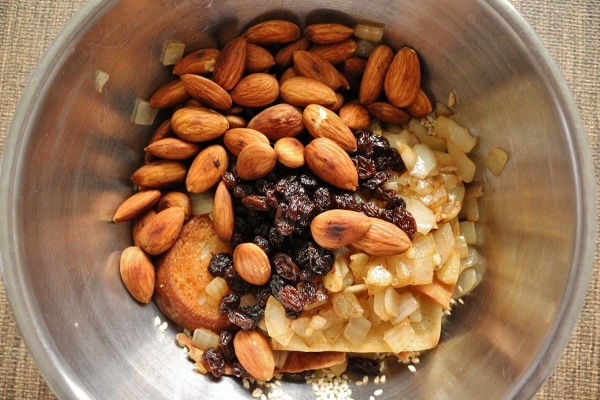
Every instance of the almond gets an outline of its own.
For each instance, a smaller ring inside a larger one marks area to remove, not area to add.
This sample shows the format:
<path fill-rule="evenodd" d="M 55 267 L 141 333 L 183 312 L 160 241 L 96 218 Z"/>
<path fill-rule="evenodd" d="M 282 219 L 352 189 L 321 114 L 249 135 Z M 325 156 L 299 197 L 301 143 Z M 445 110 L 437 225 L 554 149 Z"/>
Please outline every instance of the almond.
<path fill-rule="evenodd" d="M 421 81 L 420 65 L 418 56 L 415 50 L 408 47 L 404 47 L 397 52 L 392 61 L 386 75 L 384 82 L 384 90 L 389 102 L 395 106 L 400 108 L 409 106 L 415 98 L 419 90 Z"/>
<path fill-rule="evenodd" d="M 317 104 L 310 104 L 304 109 L 303 116 L 304 123 L 310 134 L 315 138 L 324 137 L 332 140 L 338 144 L 342 149 L 348 152 L 353 152 L 357 150 L 357 143 L 353 133 L 339 116 L 332 111 L 324 107 Z"/>
<path fill-rule="evenodd" d="M 286 69 L 281 73 L 279 77 L 279 81 L 280 87 L 286 81 L 291 78 L 299 76 L 299 75 L 293 66 Z"/>
<path fill-rule="evenodd" d="M 311 41 L 315 43 L 325 44 L 330 43 L 337 43 L 349 38 L 354 33 L 354 29 L 339 23 L 320 23 L 316 24 L 312 24 L 306 27 L 304 31 L 305 36 Z"/>
<path fill-rule="evenodd" d="M 243 148 L 252 143 L 260 142 L 269 145 L 270 143 L 268 138 L 263 134 L 255 129 L 245 128 L 233 128 L 224 133 L 223 139 L 224 145 L 231 153 L 237 157 Z"/>
<path fill-rule="evenodd" d="M 261 132 L 271 140 L 277 140 L 283 137 L 292 137 L 297 136 L 304 131 L 305 127 L 302 118 L 302 112 L 297 108 L 289 104 L 282 103 L 267 108 L 256 115 L 250 120 L 247 127 Z"/>
<path fill-rule="evenodd" d="M 148 101 L 149 106 L 153 108 L 167 108 L 182 102 L 186 100 L 190 96 L 187 91 L 183 83 L 179 78 L 168 82 L 159 88 Z"/>
<path fill-rule="evenodd" d="M 433 110 L 432 104 L 429 98 L 425 92 L 420 88 L 413 102 L 405 109 L 411 117 L 418 119 L 423 118 L 430 114 Z"/>
<path fill-rule="evenodd" d="M 213 72 L 216 60 L 220 52 L 217 48 L 205 48 L 192 52 L 185 56 L 174 65 L 173 72 L 176 75 L 191 74 L 206 75 Z"/>
<path fill-rule="evenodd" d="M 202 142 L 212 140 L 217 138 L 224 134 L 229 127 L 227 120 L 223 115 L 215 111 L 206 108 L 188 107 L 184 107 L 174 112 L 171 118 L 171 126 L 175 134 L 181 138 L 193 142 Z"/>
<path fill-rule="evenodd" d="M 286 102 L 295 106 L 304 107 L 310 104 L 331 105 L 337 101 L 336 93 L 329 87 L 323 83 L 312 78 L 302 76 L 298 76 L 287 79 L 280 85 L 280 94 L 282 99 Z"/>
<path fill-rule="evenodd" d="M 309 51 L 297 51 L 293 53 L 293 64 L 296 70 L 300 75 L 312 78 L 322 82 L 334 90 L 336 90 L 340 88 L 349 89 L 349 83 L 343 75 L 330 63 L 320 56 Z"/>
<path fill-rule="evenodd" d="M 317 45 L 310 48 L 311 52 L 320 56 L 324 59 L 332 64 L 338 64 L 350 58 L 355 55 L 358 45 L 356 41 L 352 39 L 347 39 L 338 43 Z"/>
<path fill-rule="evenodd" d="M 274 19 L 262 22 L 255 25 L 246 30 L 243 36 L 249 43 L 260 44 L 286 44 L 298 40 L 301 35 L 298 25 L 290 21 Z"/>
<path fill-rule="evenodd" d="M 190 218 L 192 211 L 192 205 L 191 201 L 189 197 L 186 193 L 179 191 L 168 191 L 170 192 L 163 193 L 157 203 L 155 208 L 159 212 L 171 207 L 180 207 L 184 212 L 186 218 Z"/>
<path fill-rule="evenodd" d="M 274 146 L 278 161 L 285 166 L 291 168 L 298 168 L 304 165 L 305 161 L 304 158 L 304 146 L 301 141 L 293 137 L 285 137 L 287 138 L 282 138 L 277 141 Z"/>
<path fill-rule="evenodd" d="M 339 112 L 339 111 L 343 106 L 346 102 L 346 101 L 344 97 L 341 93 L 337 92 L 336 93 L 336 102 L 329 106 L 327 106 L 327 108 L 334 112 Z"/>
<path fill-rule="evenodd" d="M 344 61 L 342 69 L 342 73 L 348 81 L 351 89 L 356 97 L 359 91 L 367 60 L 361 57 L 354 56 Z"/>
<path fill-rule="evenodd" d="M 338 112 L 338 114 L 342 121 L 351 129 L 356 130 L 369 128 L 371 120 L 368 110 L 360 104 L 354 103 L 347 103 L 342 106 Z"/>
<path fill-rule="evenodd" d="M 154 217 L 158 213 L 153 209 L 149 209 L 149 210 L 135 218 L 132 225 L 132 235 L 133 241 L 136 246 L 141 247 L 140 233 L 143 229 Z"/>
<path fill-rule="evenodd" d="M 257 245 L 253 243 L 248 242 L 237 245 L 233 253 L 233 265 L 237 273 L 247 282 L 256 285 L 263 285 L 269 281 L 271 274 L 271 267 L 269 259 L 266 253 Z"/>
<path fill-rule="evenodd" d="M 255 142 L 248 145 L 241 150 L 236 161 L 236 172 L 243 180 L 254 180 L 265 176 L 272 171 L 276 164 L 277 158 L 275 151 L 270 145 L 259 142 Z"/>
<path fill-rule="evenodd" d="M 216 235 L 223 241 L 229 241 L 233 234 L 235 223 L 232 198 L 224 181 L 222 179 L 215 191 L 213 206 L 213 222 Z"/>
<path fill-rule="evenodd" d="M 159 140 L 169 136 L 172 132 L 171 125 L 171 120 L 172 119 L 168 118 L 159 125 L 154 132 L 148 143 L 149 145 Z M 145 163 L 149 163 L 149 162 L 153 161 L 153 157 L 150 153 L 146 153 L 144 159 Z"/>
<path fill-rule="evenodd" d="M 170 248 L 177 238 L 185 220 L 185 212 L 179 207 L 170 207 L 158 213 L 148 221 L 139 233 L 139 239 L 141 247 L 144 251 L 150 255 L 156 255 L 161 254 Z"/>
<path fill-rule="evenodd" d="M 308 50 L 310 46 L 310 41 L 306 37 L 302 37 L 296 41 L 289 44 L 278 51 L 274 56 L 275 64 L 278 69 L 283 69 L 287 68 L 291 66 L 293 62 L 293 52 L 301 50 Z"/>
<path fill-rule="evenodd" d="M 376 101 L 381 95 L 383 93 L 385 77 L 394 57 L 392 49 L 386 45 L 378 45 L 373 50 L 369 56 L 365 65 L 362 79 L 360 84 L 359 95 L 359 102 L 366 106 Z"/>
<path fill-rule="evenodd" d="M 199 75 L 191 74 L 183 74 L 180 78 L 190 96 L 198 100 L 207 106 L 220 110 L 228 110 L 232 105 L 232 99 L 229 93 L 216 83 L 209 79 Z"/>
<path fill-rule="evenodd" d="M 213 80 L 224 89 L 228 91 L 234 88 L 241 78 L 246 67 L 246 41 L 243 37 L 239 37 L 225 44 L 216 60 L 213 75 Z"/>
<path fill-rule="evenodd" d="M 131 179 L 135 185 L 141 188 L 152 188 L 159 189 L 175 185 L 184 181 L 187 171 L 186 166 L 180 162 L 167 160 L 160 160 L 146 164 L 139 168 L 132 174 Z"/>
<path fill-rule="evenodd" d="M 226 120 L 228 121 L 229 127 L 230 129 L 237 128 L 244 128 L 247 126 L 248 122 L 245 118 L 239 115 L 225 115 Z"/>
<path fill-rule="evenodd" d="M 305 148 L 305 161 L 310 170 L 318 177 L 324 181 L 344 190 L 355 191 L 358 185 L 358 173 L 350 157 L 337 143 L 330 139 L 326 138 L 316 138 L 309 143 Z"/>
<path fill-rule="evenodd" d="M 410 115 L 405 111 L 392 105 L 392 104 L 385 102 L 375 102 L 368 105 L 367 108 L 372 117 L 386 123 L 399 124 L 399 125 L 407 123 L 410 121 Z"/>
<path fill-rule="evenodd" d="M 200 147 L 198 144 L 174 137 L 171 137 L 158 140 L 145 147 L 146 152 L 152 155 L 163 159 L 174 160 L 185 160 L 194 157 L 200 151 Z"/>
<path fill-rule="evenodd" d="M 275 363 L 273 353 L 268 341 L 260 331 L 256 330 L 241 330 L 236 333 L 233 341 L 234 351 L 240 363 L 249 374 L 256 379 L 263 381 L 268 381 L 274 376 Z"/>
<path fill-rule="evenodd" d="M 370 229 L 359 239 L 351 244 L 358 250 L 371 255 L 378 256 L 384 256 L 400 254 L 409 249 L 412 245 L 411 241 L 405 232 L 393 223 L 377 218 L 369 217 L 371 224 Z"/>
<path fill-rule="evenodd" d="M 155 270 L 151 259 L 143 250 L 136 246 L 129 246 L 121 253 L 120 260 L 120 276 L 125 286 L 132 297 L 141 303 L 147 304 L 151 299 L 153 294 L 155 281 Z"/>
<path fill-rule="evenodd" d="M 279 95 L 279 83 L 275 77 L 266 73 L 254 73 L 243 77 L 231 92 L 231 97 L 235 103 L 241 106 L 255 108 L 267 106 L 275 101 Z"/>
<path fill-rule="evenodd" d="M 227 170 L 229 160 L 227 152 L 225 148 L 218 144 L 214 144 L 203 149 L 195 158 L 190 167 L 185 181 L 188 192 L 195 193 L 201 193 L 212 187 L 219 182 L 223 173 Z"/>
<path fill-rule="evenodd" d="M 246 48 L 246 64 L 245 71 L 246 73 L 265 72 L 275 65 L 275 61 L 273 56 L 268 50 L 261 46 L 250 43 L 247 43 Z"/>
<path fill-rule="evenodd" d="M 321 246 L 328 249 L 336 249 L 341 247 L 350 245 L 367 233 L 372 224 L 368 216 L 356 211 L 337 209 L 326 211 L 316 216 L 311 223 L 310 228 L 313 239 Z"/>
<path fill-rule="evenodd" d="M 117 223 L 131 220 L 151 208 L 159 199 L 161 195 L 160 190 L 142 190 L 132 195 L 122 202 L 114 214 L 113 218 L 113 222 Z"/>

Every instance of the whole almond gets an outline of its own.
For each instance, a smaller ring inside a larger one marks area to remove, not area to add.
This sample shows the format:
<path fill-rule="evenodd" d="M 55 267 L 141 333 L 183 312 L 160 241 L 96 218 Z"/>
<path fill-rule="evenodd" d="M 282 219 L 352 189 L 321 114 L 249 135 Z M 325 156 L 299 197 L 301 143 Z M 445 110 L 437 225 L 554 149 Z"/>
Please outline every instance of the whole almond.
<path fill-rule="evenodd" d="M 180 207 L 184 212 L 186 218 L 190 217 L 192 213 L 192 205 L 191 201 L 189 197 L 186 193 L 179 191 L 169 191 L 162 194 L 155 207 L 159 212 L 171 207 Z"/>
<path fill-rule="evenodd" d="M 324 181 L 332 185 L 341 189 L 352 191 L 356 190 L 358 183 L 358 173 L 349 155 L 337 143 L 330 139 L 326 138 L 317 138 L 312 140 L 309 144 L 305 146 L 305 161 L 310 170 L 318 177 Z"/>
<path fill-rule="evenodd" d="M 229 126 L 230 129 L 237 128 L 244 128 L 247 126 L 248 122 L 245 118 L 239 115 L 232 115 L 226 114 L 225 117 L 228 122 Z"/>
<path fill-rule="evenodd" d="M 388 100 L 393 105 L 400 108 L 409 106 L 415 98 L 420 88 L 421 76 L 419 58 L 415 50 L 405 46 L 396 53 L 388 70 L 384 82 L 384 90 Z"/>
<path fill-rule="evenodd" d="M 360 84 L 359 95 L 359 102 L 365 106 L 377 101 L 383 92 L 384 88 L 384 83 L 386 75 L 394 57 L 392 49 L 386 45 L 378 45 L 373 50 L 369 56 L 365 65 L 363 76 Z"/>
<path fill-rule="evenodd" d="M 313 239 L 321 246 L 328 249 L 336 249 L 341 247 L 350 245 L 367 233 L 372 224 L 371 220 L 365 215 L 359 212 L 349 210 L 336 209 L 326 211 L 317 215 L 311 223 L 310 228 Z"/>
<path fill-rule="evenodd" d="M 141 247 L 141 243 L 140 234 L 145 226 L 153 219 L 156 214 L 157 214 L 155 210 L 151 208 L 147 211 L 141 214 L 133 220 L 132 229 L 132 238 L 135 246 Z"/>
<path fill-rule="evenodd" d="M 237 245 L 233 253 L 233 265 L 237 273 L 247 282 L 256 285 L 262 285 L 268 282 L 271 276 L 271 267 L 269 259 L 266 253 L 257 245 L 253 243 L 248 242 Z"/>
<path fill-rule="evenodd" d="M 275 61 L 273 56 L 268 50 L 261 46 L 251 43 L 247 43 L 246 48 L 246 64 L 245 71 L 246 73 L 265 72 L 275 65 Z"/>
<path fill-rule="evenodd" d="M 171 118 L 171 126 L 175 134 L 181 138 L 193 142 L 202 142 L 212 140 L 217 138 L 224 134 L 229 127 L 227 119 L 221 114 L 215 111 L 206 108 L 188 107 L 183 107 L 174 112 Z"/>
<path fill-rule="evenodd" d="M 186 100 L 190 96 L 180 79 L 176 79 L 168 82 L 159 88 L 151 97 L 148 102 L 149 106 L 155 108 L 165 108 L 173 106 Z"/>
<path fill-rule="evenodd" d="M 289 67 L 282 72 L 279 77 L 279 80 L 280 88 L 284 82 L 291 78 L 299 76 L 299 75 L 293 66 Z"/>
<path fill-rule="evenodd" d="M 213 223 L 216 235 L 223 241 L 229 241 L 233 234 L 235 223 L 235 218 L 233 208 L 232 198 L 224 181 L 222 179 L 215 191 L 213 206 Z"/>
<path fill-rule="evenodd" d="M 282 138 L 277 141 L 274 146 L 278 161 L 285 166 L 291 168 L 298 168 L 304 165 L 305 161 L 304 158 L 304 146 L 301 141 L 293 137 L 285 137 L 287 138 Z"/>
<path fill-rule="evenodd" d="M 223 139 L 224 145 L 231 153 L 237 157 L 243 148 L 252 143 L 259 142 L 269 145 L 269 139 L 263 134 L 255 129 L 245 128 L 233 128 L 224 133 Z"/>
<path fill-rule="evenodd" d="M 178 161 L 164 160 L 159 160 L 144 165 L 136 170 L 131 177 L 132 182 L 140 188 L 153 188 L 158 189 L 176 185 L 184 181 L 187 171 L 186 165 Z"/>
<path fill-rule="evenodd" d="M 259 23 L 247 29 L 243 35 L 249 43 L 260 44 L 286 44 L 297 40 L 300 38 L 301 34 L 299 27 L 294 23 L 289 21 L 273 19 Z"/>
<path fill-rule="evenodd" d="M 334 112 L 339 112 L 339 111 L 343 105 L 346 104 L 345 96 L 338 92 L 336 92 L 336 102 L 329 106 L 327 106 L 328 109 Z"/>
<path fill-rule="evenodd" d="M 293 53 L 293 63 L 294 67 L 298 73 L 300 75 L 312 78 L 322 82 L 334 90 L 341 88 L 349 89 L 349 83 L 343 75 L 330 63 L 320 56 L 309 51 L 297 51 Z"/>
<path fill-rule="evenodd" d="M 275 101 L 279 95 L 279 83 L 275 77 L 266 73 L 253 73 L 242 78 L 231 92 L 231 97 L 235 103 L 241 106 L 255 108 L 267 106 Z"/>
<path fill-rule="evenodd" d="M 367 106 L 368 111 L 372 117 L 386 123 L 399 124 L 399 125 L 407 123 L 410 121 L 410 115 L 405 111 L 401 109 L 396 107 L 389 103 L 381 101 L 372 103 Z"/>
<path fill-rule="evenodd" d="M 412 103 L 405 109 L 411 117 L 418 119 L 423 118 L 429 115 L 433 111 L 433 107 L 431 102 L 429 98 L 425 92 L 420 88 L 418 92 Z"/>
<path fill-rule="evenodd" d="M 182 208 L 178 207 L 170 207 L 158 213 L 148 221 L 139 233 L 139 239 L 141 247 L 144 251 L 150 255 L 157 255 L 161 254 L 170 248 L 177 238 L 185 220 L 185 214 Z"/>
<path fill-rule="evenodd" d="M 310 48 L 310 51 L 320 56 L 324 59 L 332 64 L 338 64 L 350 58 L 355 55 L 358 45 L 356 41 L 352 39 L 347 39 L 337 43 L 316 45 Z"/>
<path fill-rule="evenodd" d="M 213 72 L 215 63 L 220 51 L 215 48 L 205 48 L 192 52 L 185 56 L 174 65 L 173 72 L 176 75 L 191 74 L 206 75 Z"/>
<path fill-rule="evenodd" d="M 295 106 L 304 107 L 310 104 L 331 105 L 337 101 L 336 93 L 329 87 L 323 83 L 312 78 L 302 76 L 298 76 L 287 79 L 280 85 L 280 94 L 282 99 L 286 102 Z"/>
<path fill-rule="evenodd" d="M 160 190 L 142 190 L 130 196 L 124 201 L 120 205 L 115 212 L 113 218 L 112 217 L 113 222 L 117 223 L 131 220 L 151 208 L 159 199 L 161 195 Z"/>
<path fill-rule="evenodd" d="M 238 37 L 229 42 L 223 47 L 218 56 L 215 63 L 213 75 L 213 80 L 224 89 L 228 91 L 234 88 L 241 78 L 246 67 L 246 40 L 242 37 Z"/>
<path fill-rule="evenodd" d="M 151 259 L 142 249 L 136 246 L 129 246 L 121 253 L 120 260 L 120 265 L 119 269 L 121 278 L 125 286 L 132 297 L 141 303 L 147 304 L 151 299 L 153 294 L 155 282 L 155 270 Z"/>
<path fill-rule="evenodd" d="M 218 144 L 214 144 L 205 148 L 196 156 L 189 169 L 185 182 L 188 192 L 193 193 L 201 193 L 211 188 L 219 182 L 223 173 L 227 170 L 229 161 L 228 155 L 226 149 L 222 146 Z"/>
<path fill-rule="evenodd" d="M 191 74 L 183 74 L 180 78 L 190 96 L 198 100 L 207 106 L 213 108 L 220 110 L 228 110 L 232 105 L 232 99 L 229 93 L 216 83 L 209 79 L 199 75 Z"/>
<path fill-rule="evenodd" d="M 281 49 L 275 54 L 274 58 L 275 62 L 275 66 L 280 70 L 285 69 L 291 66 L 293 62 L 293 52 L 303 50 L 308 50 L 311 44 L 311 42 L 304 36 L 299 39 L 289 44 Z"/>
<path fill-rule="evenodd" d="M 277 140 L 283 137 L 292 137 L 297 136 L 302 133 L 305 129 L 302 117 L 302 112 L 296 107 L 285 103 L 281 103 L 267 108 L 256 115 L 250 120 L 247 127 L 261 132 L 271 140 Z"/>
<path fill-rule="evenodd" d="M 342 106 L 338 112 L 338 114 L 341 119 L 349 128 L 354 130 L 361 129 L 367 129 L 370 125 L 371 119 L 368 111 L 363 105 L 356 103 L 347 103 Z"/>
<path fill-rule="evenodd" d="M 275 362 L 273 352 L 267 339 L 259 330 L 241 330 L 236 333 L 233 341 L 234 351 L 240 363 L 249 374 L 256 379 L 263 381 L 268 381 L 273 377 L 275 368 Z"/>
<path fill-rule="evenodd" d="M 305 36 L 311 41 L 315 43 L 325 44 L 330 43 L 337 43 L 349 38 L 354 33 L 354 29 L 339 23 L 320 23 L 316 24 L 312 24 L 307 26 L 304 31 Z"/>
<path fill-rule="evenodd" d="M 366 65 L 367 60 L 361 57 L 354 56 L 344 61 L 342 71 L 343 74 L 348 81 L 350 85 L 352 92 L 357 97 L 363 76 Z"/>
<path fill-rule="evenodd" d="M 350 129 L 339 116 L 332 111 L 324 107 L 317 104 L 310 104 L 303 110 L 303 120 L 306 127 L 310 134 L 315 138 L 327 138 L 332 140 L 338 144 L 342 149 L 348 152 L 354 152 L 357 148 L 357 142 L 355 137 Z"/>
<path fill-rule="evenodd" d="M 171 125 L 171 120 L 172 119 L 168 118 L 160 124 L 156 129 L 150 139 L 148 143 L 149 145 L 159 140 L 169 136 L 172 132 Z M 144 159 L 144 163 L 148 163 L 154 160 L 154 157 L 150 154 L 146 152 Z"/>
<path fill-rule="evenodd" d="M 384 256 L 400 254 L 409 249 L 412 245 L 411 241 L 405 232 L 393 223 L 377 218 L 369 217 L 372 225 L 366 233 L 352 244 L 358 250 L 371 255 L 378 256 Z"/>
<path fill-rule="evenodd" d="M 248 145 L 241 150 L 236 161 L 236 171 L 240 178 L 247 180 L 254 180 L 265 176 L 272 171 L 276 164 L 277 158 L 275 151 L 270 145 L 260 142 L 256 142 Z"/>
<path fill-rule="evenodd" d="M 194 157 L 200 150 L 200 146 L 196 143 L 191 142 L 175 137 L 170 137 L 156 141 L 145 147 L 146 152 L 152 155 L 163 159 L 174 160 L 185 160 Z"/>

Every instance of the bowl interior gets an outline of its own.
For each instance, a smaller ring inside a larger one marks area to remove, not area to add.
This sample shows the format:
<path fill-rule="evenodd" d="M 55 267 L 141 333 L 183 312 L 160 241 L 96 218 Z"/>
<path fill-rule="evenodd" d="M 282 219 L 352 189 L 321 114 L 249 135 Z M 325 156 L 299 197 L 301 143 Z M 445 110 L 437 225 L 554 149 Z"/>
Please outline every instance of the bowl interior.
<path fill-rule="evenodd" d="M 118 255 L 130 242 L 130 225 L 110 223 L 114 210 L 133 190 L 129 177 L 142 161 L 142 148 L 152 132 L 152 127 L 133 124 L 130 117 L 137 99 L 146 100 L 171 75 L 158 61 L 165 42 L 184 41 L 190 50 L 230 38 L 253 22 L 271 18 L 285 18 L 299 23 L 334 20 L 351 23 L 359 18 L 385 22 L 388 42 L 396 48 L 407 43 L 421 54 L 427 91 L 438 101 L 444 101 L 453 89 L 459 98 L 456 118 L 479 138 L 474 157 L 480 166 L 477 180 L 484 183 L 486 193 L 481 203 L 484 249 L 489 267 L 482 285 L 457 308 L 444 330 L 441 346 L 423 357 L 416 373 L 397 367 L 383 389 L 386 398 L 440 399 L 530 397 L 552 369 L 566 343 L 584 297 L 591 266 L 593 244 L 591 170 L 582 127 L 565 86 L 538 38 L 506 2 L 435 0 L 414 2 L 374 0 L 370 2 L 331 0 L 325 10 L 321 2 L 261 1 L 89 1 L 67 26 L 45 56 L 23 96 L 7 141 L 2 166 L 2 210 L 8 221 L 1 231 L 2 261 L 8 294 L 27 344 L 43 374 L 59 397 L 72 398 L 166 398 L 195 398 L 202 392 L 205 398 L 248 398 L 247 390 L 229 378 L 218 384 L 193 372 L 191 363 L 173 341 L 178 329 L 171 325 L 164 335 L 152 323 L 160 313 L 153 304 L 143 307 L 132 301 L 118 278 Z M 510 153 L 510 161 L 501 176 L 495 178 L 481 167 L 488 150 L 498 145 Z M 294 398 L 312 398 L 309 386 L 284 381 L 284 390 Z M 109 73 L 109 80 L 100 92 L 94 87 L 97 71 Z M 353 386 L 354 398 L 368 398 L 374 388 Z"/>

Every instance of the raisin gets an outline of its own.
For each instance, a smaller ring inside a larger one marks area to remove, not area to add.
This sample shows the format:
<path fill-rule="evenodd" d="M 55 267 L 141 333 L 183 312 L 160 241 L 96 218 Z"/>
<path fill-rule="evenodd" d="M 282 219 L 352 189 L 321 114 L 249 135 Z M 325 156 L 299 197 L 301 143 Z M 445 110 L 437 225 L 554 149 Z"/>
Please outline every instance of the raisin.
<path fill-rule="evenodd" d="M 255 244 L 263 250 L 266 254 L 270 254 L 271 250 L 270 245 L 268 239 L 264 236 L 258 235 L 254 237 L 253 243 Z M 268 235 L 268 230 L 267 233 Z"/>
<path fill-rule="evenodd" d="M 227 294 L 221 299 L 219 307 L 219 313 L 222 315 L 228 314 L 230 312 L 236 309 L 240 306 L 240 296 L 235 293 Z"/>
<path fill-rule="evenodd" d="M 233 190 L 237 185 L 238 184 L 237 180 L 235 176 L 232 172 L 226 171 L 222 176 L 222 178 L 225 183 L 225 184 L 229 190 Z"/>
<path fill-rule="evenodd" d="M 224 373 L 225 365 L 225 360 L 222 354 L 216 349 L 211 347 L 211 348 L 206 349 L 202 355 L 202 362 L 208 366 L 212 375 L 217 379 L 221 378 Z"/>
<path fill-rule="evenodd" d="M 252 210 L 261 211 L 267 211 L 269 206 L 268 205 L 266 196 L 254 195 L 247 195 L 242 198 L 242 204 L 247 208 Z"/>
<path fill-rule="evenodd" d="M 237 359 L 233 345 L 233 339 L 236 334 L 232 331 L 224 330 L 220 332 L 219 343 L 219 347 L 224 358 L 227 363 L 232 363 L 237 360 Z"/>
<path fill-rule="evenodd" d="M 268 299 L 271 295 L 272 293 L 270 285 L 264 285 L 255 293 L 256 303 L 256 305 L 261 307 L 265 307 Z"/>
<path fill-rule="evenodd" d="M 247 184 L 238 184 L 233 190 L 233 197 L 241 199 L 249 195 L 253 194 L 253 187 Z"/>
<path fill-rule="evenodd" d="M 218 253 L 213 256 L 210 261 L 208 268 L 209 273 L 214 277 L 224 277 L 233 266 L 233 258 L 231 254 L 227 253 Z"/>
<path fill-rule="evenodd" d="M 364 181 L 359 185 L 362 187 L 367 188 L 373 190 L 379 187 L 389 179 L 390 173 L 386 171 L 377 171 L 371 178 Z"/>
<path fill-rule="evenodd" d="M 242 365 L 238 362 L 235 362 L 231 363 L 231 372 L 235 377 L 242 378 L 246 378 L 250 377 L 250 375 Z"/>
<path fill-rule="evenodd" d="M 314 283 L 310 281 L 305 281 L 300 283 L 297 287 L 300 293 L 302 299 L 306 305 L 312 304 L 316 301 L 317 297 L 317 289 Z"/>
<path fill-rule="evenodd" d="M 373 157 L 373 145 L 369 135 L 366 130 L 359 130 L 355 132 L 355 136 L 357 140 L 357 151 L 362 155 L 366 157 Z"/>
<path fill-rule="evenodd" d="M 277 253 L 273 258 L 273 263 L 276 274 L 293 283 L 297 281 L 298 277 L 298 268 L 292 259 L 288 254 L 282 253 Z"/>
<path fill-rule="evenodd" d="M 289 285 L 285 285 L 279 292 L 279 300 L 284 307 L 286 311 L 286 316 L 291 319 L 299 318 L 304 306 L 304 302 L 300 294 L 297 289 L 293 286 Z"/>
<path fill-rule="evenodd" d="M 360 374 L 371 375 L 378 375 L 380 371 L 380 364 L 378 360 L 361 357 L 352 357 L 348 359 L 348 368 L 355 372 Z"/>
<path fill-rule="evenodd" d="M 239 294 L 249 293 L 253 290 L 254 286 L 247 282 L 237 274 L 232 267 L 233 272 L 225 276 L 226 283 L 231 290 Z"/>
<path fill-rule="evenodd" d="M 310 190 L 314 190 L 319 186 L 319 182 L 315 175 L 309 174 L 301 174 L 299 177 L 299 182 L 306 188 Z"/>
<path fill-rule="evenodd" d="M 383 219 L 394 224 L 404 231 L 412 242 L 417 230 L 416 222 L 413 216 L 406 208 L 400 207 L 396 207 L 390 210 L 385 210 L 382 220 Z"/>
<path fill-rule="evenodd" d="M 324 248 L 313 242 L 306 242 L 296 253 L 295 260 L 298 266 L 303 269 L 307 269 L 318 275 L 326 275 L 333 265 L 335 258 L 333 252 Z"/>
<path fill-rule="evenodd" d="M 232 311 L 228 314 L 228 318 L 230 322 L 238 326 L 244 330 L 256 329 L 260 320 L 264 314 L 264 310 L 262 307 L 254 305 L 255 306 L 241 306 L 236 310 Z"/>
<path fill-rule="evenodd" d="M 279 294 L 285 285 L 285 281 L 284 280 L 281 276 L 277 275 L 273 275 L 270 280 L 269 283 L 270 288 L 271 292 L 276 299 L 279 300 Z"/>
<path fill-rule="evenodd" d="M 395 196 L 395 197 L 389 200 L 386 205 L 386 209 L 390 210 L 397 207 L 406 208 L 406 204 L 405 200 L 401 197 L 399 196 Z"/>
<path fill-rule="evenodd" d="M 360 180 L 368 179 L 374 176 L 377 171 L 375 164 L 372 160 L 366 157 L 359 155 L 352 157 L 353 164 L 354 164 L 358 174 Z"/>
<path fill-rule="evenodd" d="M 314 192 L 313 197 L 313 201 L 315 205 L 315 213 L 321 213 L 329 209 L 331 205 L 331 195 L 329 189 L 326 187 L 318 187 Z"/>

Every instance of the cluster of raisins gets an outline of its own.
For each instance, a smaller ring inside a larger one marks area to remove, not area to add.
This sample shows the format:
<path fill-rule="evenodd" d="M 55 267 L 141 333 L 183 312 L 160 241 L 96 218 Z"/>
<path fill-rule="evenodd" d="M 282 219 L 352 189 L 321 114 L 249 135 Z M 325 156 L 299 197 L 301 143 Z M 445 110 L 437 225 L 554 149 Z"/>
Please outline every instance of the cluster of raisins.
<path fill-rule="evenodd" d="M 215 255 L 211 261 L 209 271 L 212 275 L 224 278 L 232 292 L 222 299 L 219 311 L 241 329 L 255 329 L 263 315 L 267 299 L 272 295 L 285 307 L 287 318 L 294 319 L 299 317 L 304 307 L 315 302 L 327 300 L 327 291 L 323 286 L 321 277 L 329 272 L 335 261 L 334 253 L 314 242 L 310 234 L 310 223 L 317 214 L 330 209 L 346 209 L 356 211 L 394 223 L 406 232 L 412 240 L 416 231 L 416 221 L 406 209 L 404 200 L 393 191 L 383 188 L 392 171 L 404 171 L 405 167 L 398 152 L 390 146 L 388 140 L 367 130 L 358 130 L 354 132 L 359 148 L 351 156 L 359 174 L 359 190 L 367 191 L 386 205 L 381 207 L 372 202 L 357 201 L 352 193 L 338 189 L 321 181 L 306 167 L 291 169 L 279 164 L 266 177 L 246 182 L 235 173 L 235 161 L 223 176 L 224 182 L 232 195 L 235 215 L 235 228 L 231 242 L 233 248 L 242 243 L 251 242 L 259 246 L 271 260 L 272 274 L 268 283 L 261 286 L 253 285 L 243 280 L 234 269 L 232 255 L 223 253 Z M 240 306 L 240 296 L 251 292 L 256 299 L 256 304 Z"/>
<path fill-rule="evenodd" d="M 210 372 L 214 378 L 219 379 L 225 374 L 226 367 L 230 367 L 228 372 L 234 376 L 242 378 L 246 377 L 250 377 L 250 375 L 239 362 L 235 353 L 233 343 L 233 339 L 235 335 L 235 331 L 225 330 L 220 333 L 219 342 L 219 346 L 216 348 L 209 348 L 204 351 L 202 355 L 202 360 L 204 365 L 208 366 Z"/>

